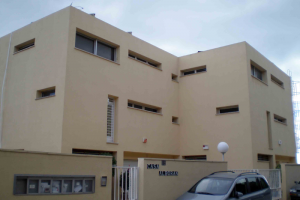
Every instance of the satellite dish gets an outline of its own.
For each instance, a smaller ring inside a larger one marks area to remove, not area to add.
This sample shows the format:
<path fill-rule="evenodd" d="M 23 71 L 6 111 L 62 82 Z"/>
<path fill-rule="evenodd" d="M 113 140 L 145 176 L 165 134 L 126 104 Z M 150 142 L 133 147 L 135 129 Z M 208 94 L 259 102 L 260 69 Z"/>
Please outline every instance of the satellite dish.
<path fill-rule="evenodd" d="M 222 159 L 224 162 L 224 154 L 229 150 L 229 146 L 228 145 L 226 142 L 220 142 L 217 147 L 218 150 L 221 154 L 222 152 Z"/>

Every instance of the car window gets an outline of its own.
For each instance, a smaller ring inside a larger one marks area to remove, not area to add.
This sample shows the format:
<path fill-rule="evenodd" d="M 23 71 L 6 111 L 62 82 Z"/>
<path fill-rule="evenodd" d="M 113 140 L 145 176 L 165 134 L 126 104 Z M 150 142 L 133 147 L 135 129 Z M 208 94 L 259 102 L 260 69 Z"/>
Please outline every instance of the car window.
<path fill-rule="evenodd" d="M 222 195 L 227 193 L 231 186 L 233 181 L 233 179 L 219 178 L 206 178 L 204 179 L 203 179 L 194 186 L 189 192 L 194 193 L 203 194 L 207 194 L 207 193 L 215 195 Z"/>
<path fill-rule="evenodd" d="M 248 193 L 247 188 L 247 184 L 246 179 L 241 179 L 236 182 L 235 191 L 238 192 L 242 193 L 244 195 Z"/>
<path fill-rule="evenodd" d="M 259 183 L 260 182 L 258 182 L 256 177 L 250 177 L 252 178 L 247 178 L 250 190 L 250 192 L 255 192 L 260 190 L 261 189 Z"/>
<path fill-rule="evenodd" d="M 261 189 L 264 189 L 269 188 L 268 184 L 266 182 L 263 178 L 259 178 L 260 184 L 261 185 Z"/>

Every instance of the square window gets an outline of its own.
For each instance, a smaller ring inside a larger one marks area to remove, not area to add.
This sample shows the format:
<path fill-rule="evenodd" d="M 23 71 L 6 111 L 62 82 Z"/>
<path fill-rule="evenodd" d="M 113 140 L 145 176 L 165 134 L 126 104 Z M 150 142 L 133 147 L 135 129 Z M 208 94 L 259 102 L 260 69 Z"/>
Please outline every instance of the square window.
<path fill-rule="evenodd" d="M 178 124 L 178 117 L 176 117 L 172 116 L 172 123 Z"/>
<path fill-rule="evenodd" d="M 74 191 L 75 193 L 79 193 L 83 192 L 83 180 L 75 180 L 74 185 Z"/>
<path fill-rule="evenodd" d="M 40 189 L 40 193 L 50 193 L 51 181 L 52 180 L 41 180 Z"/>
<path fill-rule="evenodd" d="M 57 193 L 61 193 L 62 180 L 53 180 L 52 183 L 52 193 L 56 194 Z"/>
<path fill-rule="evenodd" d="M 74 181 L 70 180 L 64 180 L 63 183 L 63 193 L 72 193 L 72 182 Z"/>
<path fill-rule="evenodd" d="M 85 192 L 93 192 L 93 180 L 85 180 Z"/>
<path fill-rule="evenodd" d="M 30 194 L 34 193 L 38 193 L 39 184 L 39 180 L 29 180 L 29 182 L 28 193 L 32 193 Z"/>

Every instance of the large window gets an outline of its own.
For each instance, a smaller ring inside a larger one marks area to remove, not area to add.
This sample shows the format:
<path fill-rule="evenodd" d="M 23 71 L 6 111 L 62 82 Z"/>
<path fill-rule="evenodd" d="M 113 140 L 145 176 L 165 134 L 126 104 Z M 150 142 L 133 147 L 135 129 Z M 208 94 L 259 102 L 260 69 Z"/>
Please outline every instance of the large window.
<path fill-rule="evenodd" d="M 247 188 L 247 184 L 246 179 L 241 179 L 237 181 L 236 184 L 235 188 L 236 192 L 239 192 L 243 194 L 244 195 L 248 193 Z"/>
<path fill-rule="evenodd" d="M 55 175 L 15 175 L 14 186 L 14 195 L 35 195 L 40 194 L 38 195 L 49 194 L 75 194 L 90 193 L 94 193 L 95 189 L 95 176 L 73 176 L 65 175 L 67 176 Z"/>
<path fill-rule="evenodd" d="M 252 77 L 253 77 L 263 82 L 263 83 L 267 83 L 267 75 L 266 77 L 267 72 L 266 70 L 251 60 L 250 62 L 251 66 L 251 73 Z"/>
<path fill-rule="evenodd" d="M 190 193 L 202 194 L 207 195 L 223 195 L 227 193 L 231 186 L 233 181 L 233 179 L 219 178 L 205 178 L 200 181 L 189 190 Z"/>
<path fill-rule="evenodd" d="M 115 61 L 115 59 L 116 47 L 114 47 L 101 41 L 99 41 L 90 37 L 78 33 L 77 32 L 76 37 L 75 47 L 85 51 L 91 53 L 109 60 Z"/>
<path fill-rule="evenodd" d="M 114 142 L 114 120 L 115 104 L 115 100 L 112 98 L 108 98 L 107 115 L 107 142 Z"/>

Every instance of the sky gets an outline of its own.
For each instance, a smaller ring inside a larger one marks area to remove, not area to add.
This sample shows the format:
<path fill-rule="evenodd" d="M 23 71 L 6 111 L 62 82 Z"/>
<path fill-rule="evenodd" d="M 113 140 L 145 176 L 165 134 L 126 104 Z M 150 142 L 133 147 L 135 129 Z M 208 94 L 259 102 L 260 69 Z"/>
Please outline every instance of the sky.
<path fill-rule="evenodd" d="M 120 1 L 112 0 L 0 0 L 0 37 L 70 5 L 78 8 L 83 7 L 82 11 L 89 13 L 95 13 L 96 17 L 124 31 L 132 31 L 133 35 L 154 45 L 177 56 L 181 56 L 211 49 L 239 42 L 246 41 L 287 74 L 288 69 L 291 71 L 293 80 L 300 82 L 300 0 L 184 0 L 124 0 Z"/>

